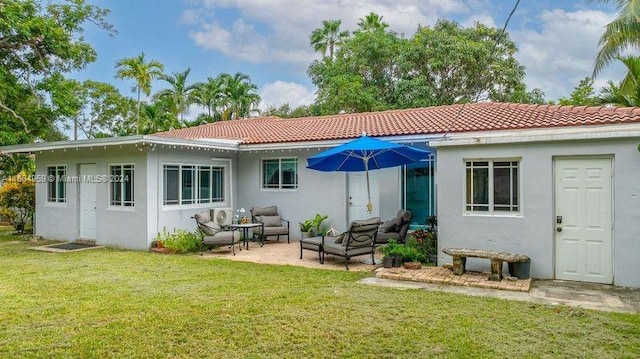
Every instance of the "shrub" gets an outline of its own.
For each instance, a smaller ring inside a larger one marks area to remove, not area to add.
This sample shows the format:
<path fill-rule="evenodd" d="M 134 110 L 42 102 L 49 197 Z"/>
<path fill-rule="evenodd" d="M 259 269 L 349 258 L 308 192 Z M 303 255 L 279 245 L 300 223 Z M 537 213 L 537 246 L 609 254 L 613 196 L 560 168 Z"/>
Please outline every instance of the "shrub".
<path fill-rule="evenodd" d="M 174 232 L 170 233 L 164 228 L 163 231 L 157 235 L 156 240 L 163 243 L 164 247 L 174 250 L 178 253 L 196 252 L 202 249 L 202 244 L 200 236 L 196 233 L 195 233 L 180 229 L 174 230 Z"/>
<path fill-rule="evenodd" d="M 33 214 L 35 210 L 35 184 L 33 180 L 23 175 L 17 175 L 9 178 L 0 189 L 0 209 L 2 215 L 7 217 L 18 230 L 17 224 L 21 223 L 23 224 L 31 222 Z"/>

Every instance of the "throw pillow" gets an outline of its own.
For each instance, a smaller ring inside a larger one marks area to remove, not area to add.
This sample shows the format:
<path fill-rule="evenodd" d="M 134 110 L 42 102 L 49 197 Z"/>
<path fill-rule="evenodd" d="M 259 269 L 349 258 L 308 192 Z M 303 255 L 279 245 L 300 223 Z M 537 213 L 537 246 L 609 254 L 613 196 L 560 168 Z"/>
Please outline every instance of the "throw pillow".
<path fill-rule="evenodd" d="M 211 219 L 209 211 L 204 211 L 200 213 L 194 215 L 194 217 L 197 222 L 198 223 L 203 224 L 211 221 Z"/>
<path fill-rule="evenodd" d="M 221 230 L 221 227 L 217 224 L 215 222 L 209 221 L 210 222 L 202 223 L 200 226 L 201 230 L 206 234 L 210 236 L 214 235 Z"/>
<path fill-rule="evenodd" d="M 278 227 L 282 226 L 281 217 L 276 215 L 277 216 L 269 216 L 263 215 L 262 217 L 261 215 L 261 220 L 265 227 Z"/>

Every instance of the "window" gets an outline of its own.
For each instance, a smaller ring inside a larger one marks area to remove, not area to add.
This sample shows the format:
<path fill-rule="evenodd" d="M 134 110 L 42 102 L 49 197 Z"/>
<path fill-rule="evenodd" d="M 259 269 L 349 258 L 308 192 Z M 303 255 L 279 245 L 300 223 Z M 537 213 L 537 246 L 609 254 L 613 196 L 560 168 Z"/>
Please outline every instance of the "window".
<path fill-rule="evenodd" d="M 66 166 L 47 166 L 47 201 L 53 203 L 66 203 Z"/>
<path fill-rule="evenodd" d="M 404 208 L 410 211 L 413 215 L 412 225 L 424 225 L 425 219 L 430 216 L 436 215 L 436 194 L 435 175 L 436 159 L 434 154 L 430 153 L 424 160 L 406 165 L 404 169 L 403 186 L 403 197 Z"/>
<path fill-rule="evenodd" d="M 262 159 L 262 188 L 267 189 L 294 189 L 298 188 L 297 169 L 297 158 L 282 158 L 278 159 Z"/>
<path fill-rule="evenodd" d="M 520 210 L 519 203 L 519 192 L 518 177 L 519 161 L 496 161 L 488 160 L 486 161 L 466 161 L 466 210 L 474 212 L 517 212 Z"/>
<path fill-rule="evenodd" d="M 224 202 L 224 167 L 191 165 L 164 165 L 163 170 L 163 179 L 164 185 L 163 192 L 163 205 L 191 204 L 221 202 Z"/>
<path fill-rule="evenodd" d="M 133 207 L 134 205 L 134 165 L 130 164 L 124 165 L 109 165 L 110 181 L 110 206 Z"/>

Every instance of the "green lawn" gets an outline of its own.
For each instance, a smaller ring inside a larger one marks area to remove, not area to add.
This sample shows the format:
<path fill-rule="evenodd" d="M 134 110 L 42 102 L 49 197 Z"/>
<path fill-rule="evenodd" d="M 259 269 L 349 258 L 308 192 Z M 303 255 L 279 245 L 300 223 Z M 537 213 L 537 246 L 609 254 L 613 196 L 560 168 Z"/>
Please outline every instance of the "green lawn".
<path fill-rule="evenodd" d="M 11 235 L 7 227 L 2 227 L 0 235 L 0 357 L 172 357 L 269 358 L 336 357 L 352 358 L 497 357 L 617 357 L 640 357 L 640 316 L 609 313 L 416 290 L 405 290 L 359 285 L 357 280 L 369 274 L 246 263 L 202 258 L 196 255 L 163 255 L 141 252 L 104 249 L 58 254 L 30 250 L 27 237 Z"/>

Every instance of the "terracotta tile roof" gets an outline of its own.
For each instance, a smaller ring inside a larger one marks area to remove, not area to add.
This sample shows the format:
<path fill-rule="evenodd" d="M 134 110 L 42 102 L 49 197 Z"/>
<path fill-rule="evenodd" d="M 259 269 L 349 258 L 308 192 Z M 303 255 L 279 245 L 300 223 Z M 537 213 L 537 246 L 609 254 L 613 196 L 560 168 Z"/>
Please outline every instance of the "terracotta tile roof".
<path fill-rule="evenodd" d="M 503 103 L 476 103 L 463 105 L 453 105 L 401 110 L 392 110 L 380 112 L 361 113 L 291 119 L 283 119 L 276 117 L 268 117 L 211 123 L 195 127 L 158 133 L 158 136 L 187 139 L 213 138 L 239 140 L 245 144 L 277 143 L 355 138 L 364 132 L 371 136 L 388 136 L 507 130 L 633 123 L 640 122 L 640 108 L 589 107 L 581 106 L 534 105 Z"/>

